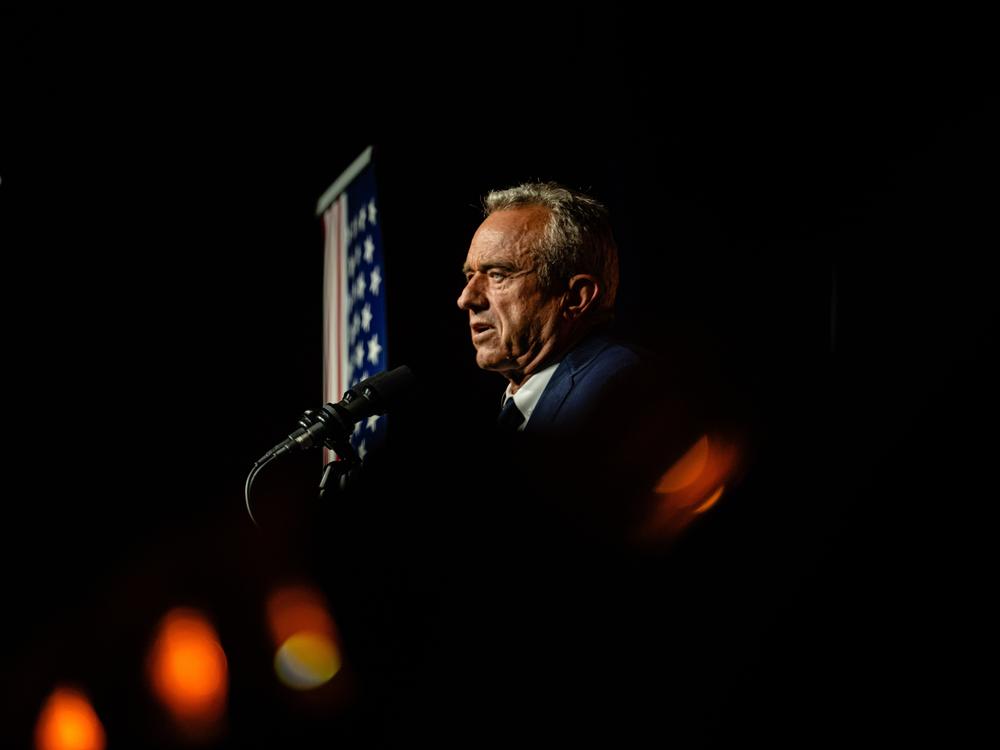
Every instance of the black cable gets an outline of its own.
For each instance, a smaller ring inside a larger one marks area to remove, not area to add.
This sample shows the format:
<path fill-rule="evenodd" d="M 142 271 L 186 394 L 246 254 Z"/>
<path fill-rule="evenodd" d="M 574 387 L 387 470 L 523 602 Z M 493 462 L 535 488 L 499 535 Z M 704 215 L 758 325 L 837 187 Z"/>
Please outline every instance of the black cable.
<path fill-rule="evenodd" d="M 259 528 L 259 526 L 252 512 L 250 500 L 250 493 L 253 482 L 261 470 L 276 457 L 277 453 L 270 453 L 254 464 L 249 473 L 245 485 L 245 500 L 247 510 L 252 522 Z"/>

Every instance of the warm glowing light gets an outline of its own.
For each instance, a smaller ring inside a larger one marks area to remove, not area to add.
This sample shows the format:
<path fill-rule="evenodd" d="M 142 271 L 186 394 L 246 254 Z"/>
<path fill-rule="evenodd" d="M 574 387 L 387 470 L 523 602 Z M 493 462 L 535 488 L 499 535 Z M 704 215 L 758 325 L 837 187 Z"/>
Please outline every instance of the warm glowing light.
<path fill-rule="evenodd" d="M 282 588 L 271 595 L 267 603 L 268 621 L 277 649 L 274 662 L 279 679 L 293 689 L 306 690 L 317 687 L 329 681 L 339 672 L 342 662 L 336 627 L 321 593 L 311 587 L 300 585 Z"/>
<path fill-rule="evenodd" d="M 714 505 L 722 495 L 725 489 L 725 485 L 723 484 L 701 505 L 692 512 L 696 514 L 706 511 Z"/>
<path fill-rule="evenodd" d="M 713 507 L 723 495 L 727 484 L 734 478 L 740 463 L 741 451 L 735 441 L 716 435 L 703 435 L 678 459 L 670 465 L 657 484 L 654 492 L 655 504 L 649 517 L 638 531 L 639 538 L 646 541 L 675 536 L 697 517 Z"/>
<path fill-rule="evenodd" d="M 53 692 L 40 712 L 35 735 L 37 750 L 104 750 L 106 742 L 104 728 L 86 697 L 79 691 L 68 688 L 58 688 Z"/>
<path fill-rule="evenodd" d="M 708 436 L 706 435 L 700 438 L 661 478 L 655 490 L 658 493 L 672 493 L 677 492 L 694 483 L 703 472 L 708 461 L 710 449 Z"/>
<path fill-rule="evenodd" d="M 278 650 L 275 657 L 275 669 L 282 682 L 295 689 L 306 690 L 318 687 L 332 679 L 339 670 L 341 665 L 340 653 L 332 639 L 324 635 L 307 632 L 301 632 L 290 637 Z"/>
<path fill-rule="evenodd" d="M 227 661 L 212 625 L 200 613 L 189 609 L 176 609 L 166 615 L 161 623 L 151 651 L 149 664 L 152 688 L 158 698 L 177 721 L 189 729 L 206 730 L 219 721 L 224 711 L 228 685 Z"/>
<path fill-rule="evenodd" d="M 285 587 L 274 592 L 268 599 L 267 608 L 268 621 L 276 645 L 284 644 L 291 636 L 304 631 L 335 637 L 336 632 L 333 620 L 329 613 L 323 596 L 313 588 L 302 585 Z"/>

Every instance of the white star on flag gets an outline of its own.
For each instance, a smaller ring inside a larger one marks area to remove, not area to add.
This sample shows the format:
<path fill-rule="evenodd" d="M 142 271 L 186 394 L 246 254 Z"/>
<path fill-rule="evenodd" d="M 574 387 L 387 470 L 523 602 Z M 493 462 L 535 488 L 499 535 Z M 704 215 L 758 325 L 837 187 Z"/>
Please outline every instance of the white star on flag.
<path fill-rule="evenodd" d="M 361 422 L 357 422 L 354 427 L 353 434 L 356 436 L 360 435 L 361 429 Z"/>
<path fill-rule="evenodd" d="M 357 339 L 362 323 L 361 315 L 357 312 L 355 312 L 351 319 L 350 328 L 350 335 L 352 343 Z"/>
<path fill-rule="evenodd" d="M 362 309 L 360 323 L 361 323 L 361 327 L 366 333 L 369 331 L 373 317 L 370 304 L 366 303 Z"/>
<path fill-rule="evenodd" d="M 370 287 L 373 294 L 378 296 L 381 282 L 381 274 L 377 265 L 371 272 Z"/>
<path fill-rule="evenodd" d="M 356 363 L 356 367 L 360 368 L 363 364 L 364 360 L 364 345 L 359 342 L 356 347 L 355 351 L 354 362 Z"/>
<path fill-rule="evenodd" d="M 367 428 L 371 431 L 375 431 L 377 422 L 379 418 L 379 415 L 373 415 L 367 418 Z"/>
<path fill-rule="evenodd" d="M 363 299 L 365 294 L 366 285 L 364 272 L 361 272 L 357 277 L 355 284 L 355 295 L 358 300 Z"/>
<path fill-rule="evenodd" d="M 364 243 L 364 258 L 367 263 L 372 263 L 374 258 L 375 246 L 371 236 L 366 236 Z"/>
<path fill-rule="evenodd" d="M 376 332 L 368 342 L 368 361 L 377 366 L 379 356 L 382 350 L 381 346 L 378 342 L 378 336 Z"/>
<path fill-rule="evenodd" d="M 362 207 L 359 212 L 358 217 L 357 216 L 359 230 L 363 230 L 365 228 L 366 214 L 365 209 L 366 208 Z"/>
<path fill-rule="evenodd" d="M 373 198 L 369 200 L 368 209 L 368 220 L 370 225 L 374 226 L 376 222 L 376 218 L 377 210 Z"/>
<path fill-rule="evenodd" d="M 358 447 L 357 451 L 359 458 L 363 460 L 367 454 L 367 450 L 366 445 L 363 439 Z M 360 422 L 358 424 L 360 427 Z"/>

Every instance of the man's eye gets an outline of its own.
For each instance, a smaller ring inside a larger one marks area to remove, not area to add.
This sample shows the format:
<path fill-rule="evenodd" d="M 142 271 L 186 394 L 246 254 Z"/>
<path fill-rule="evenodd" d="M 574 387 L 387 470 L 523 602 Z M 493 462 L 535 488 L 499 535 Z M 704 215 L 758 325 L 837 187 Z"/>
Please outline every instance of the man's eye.
<path fill-rule="evenodd" d="M 489 271 L 488 275 L 490 279 L 496 281 L 500 281 L 504 280 L 507 276 L 503 272 L 497 271 Z"/>

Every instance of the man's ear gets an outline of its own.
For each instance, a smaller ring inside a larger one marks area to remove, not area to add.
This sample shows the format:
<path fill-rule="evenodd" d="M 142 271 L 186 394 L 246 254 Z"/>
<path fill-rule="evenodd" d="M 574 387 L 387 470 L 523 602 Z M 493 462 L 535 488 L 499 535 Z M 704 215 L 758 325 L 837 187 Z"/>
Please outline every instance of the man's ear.
<path fill-rule="evenodd" d="M 576 274 L 569 279 L 564 297 L 562 314 L 566 319 L 578 319 L 583 316 L 599 297 L 601 292 L 601 287 L 597 277 L 587 274 Z"/>

